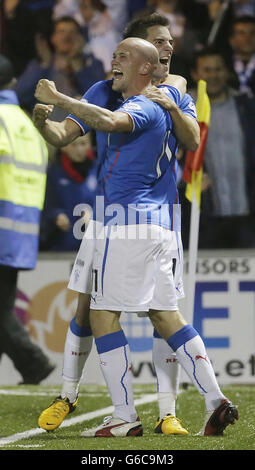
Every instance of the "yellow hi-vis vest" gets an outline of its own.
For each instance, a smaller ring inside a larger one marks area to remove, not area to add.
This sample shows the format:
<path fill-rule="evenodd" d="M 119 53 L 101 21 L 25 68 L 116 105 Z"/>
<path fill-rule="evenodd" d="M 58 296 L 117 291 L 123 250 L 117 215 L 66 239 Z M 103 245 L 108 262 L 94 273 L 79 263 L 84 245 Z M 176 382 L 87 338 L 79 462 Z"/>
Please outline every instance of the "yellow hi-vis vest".
<path fill-rule="evenodd" d="M 0 104 L 0 264 L 19 268 L 30 269 L 35 266 L 38 248 L 38 241 L 40 218 L 40 213 L 44 203 L 48 157 L 48 152 L 46 144 L 31 120 L 18 105 L 10 104 Z"/>

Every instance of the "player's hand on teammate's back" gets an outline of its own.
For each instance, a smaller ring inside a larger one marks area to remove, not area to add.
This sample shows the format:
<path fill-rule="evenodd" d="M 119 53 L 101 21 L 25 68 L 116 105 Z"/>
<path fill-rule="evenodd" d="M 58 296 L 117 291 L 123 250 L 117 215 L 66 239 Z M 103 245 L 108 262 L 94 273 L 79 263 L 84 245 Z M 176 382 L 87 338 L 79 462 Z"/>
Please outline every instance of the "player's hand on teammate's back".
<path fill-rule="evenodd" d="M 148 88 L 143 92 L 143 95 L 154 102 L 156 102 L 162 106 L 169 111 L 174 107 L 175 107 L 175 104 L 173 100 L 168 96 L 167 96 L 165 92 L 154 86 L 152 86 Z"/>

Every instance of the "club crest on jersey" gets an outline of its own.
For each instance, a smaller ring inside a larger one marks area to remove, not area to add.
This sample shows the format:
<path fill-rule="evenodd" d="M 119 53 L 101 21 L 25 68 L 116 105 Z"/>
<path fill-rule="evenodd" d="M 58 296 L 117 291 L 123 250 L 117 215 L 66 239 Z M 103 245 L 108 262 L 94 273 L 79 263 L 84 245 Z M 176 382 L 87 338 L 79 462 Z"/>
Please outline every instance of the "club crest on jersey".
<path fill-rule="evenodd" d="M 166 94 L 170 95 L 171 94 L 169 89 L 166 87 L 160 87 L 160 91 L 161 90 Z"/>
<path fill-rule="evenodd" d="M 188 106 L 195 114 L 197 117 L 196 106 L 194 102 L 190 101 L 190 104 L 189 102 Z"/>
<path fill-rule="evenodd" d="M 80 275 L 80 271 L 77 269 L 75 269 L 74 276 L 74 281 L 76 284 L 79 280 Z"/>

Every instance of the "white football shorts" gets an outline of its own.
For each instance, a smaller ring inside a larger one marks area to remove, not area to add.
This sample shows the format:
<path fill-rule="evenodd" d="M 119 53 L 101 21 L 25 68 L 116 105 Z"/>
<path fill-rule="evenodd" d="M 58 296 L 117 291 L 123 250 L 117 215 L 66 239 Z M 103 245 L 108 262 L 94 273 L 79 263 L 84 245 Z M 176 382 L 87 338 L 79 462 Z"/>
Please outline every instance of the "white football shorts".
<path fill-rule="evenodd" d="M 90 220 L 83 237 L 72 270 L 69 281 L 68 288 L 75 291 L 82 293 L 91 294 L 92 290 L 92 266 L 95 247 L 97 235 L 101 233 L 103 227 L 102 223 Z"/>
<path fill-rule="evenodd" d="M 151 309 L 160 310 L 178 310 L 177 300 L 184 297 L 182 278 L 182 265 L 183 253 L 180 233 L 173 232 L 156 225 L 143 224 L 139 225 L 119 226 L 100 226 L 93 244 L 86 233 L 77 256 L 70 282 L 69 287 L 80 292 L 89 292 L 92 280 L 91 301 L 91 309 L 102 310 L 109 310 L 142 313 L 147 312 Z M 87 252 L 91 247 L 93 254 Z M 81 274 L 77 274 L 81 268 Z M 88 240 L 85 250 L 84 247 Z M 90 262 L 90 270 L 88 266 Z"/>

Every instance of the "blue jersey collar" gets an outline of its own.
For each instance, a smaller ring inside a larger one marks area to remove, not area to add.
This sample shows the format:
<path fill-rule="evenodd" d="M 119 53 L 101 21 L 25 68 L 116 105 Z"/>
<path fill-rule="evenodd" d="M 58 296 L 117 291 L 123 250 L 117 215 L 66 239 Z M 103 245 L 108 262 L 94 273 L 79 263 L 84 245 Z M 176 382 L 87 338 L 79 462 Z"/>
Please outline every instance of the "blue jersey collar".
<path fill-rule="evenodd" d="M 15 91 L 11 90 L 0 90 L 0 104 L 10 104 L 19 105 L 19 103 L 17 95 Z"/>

